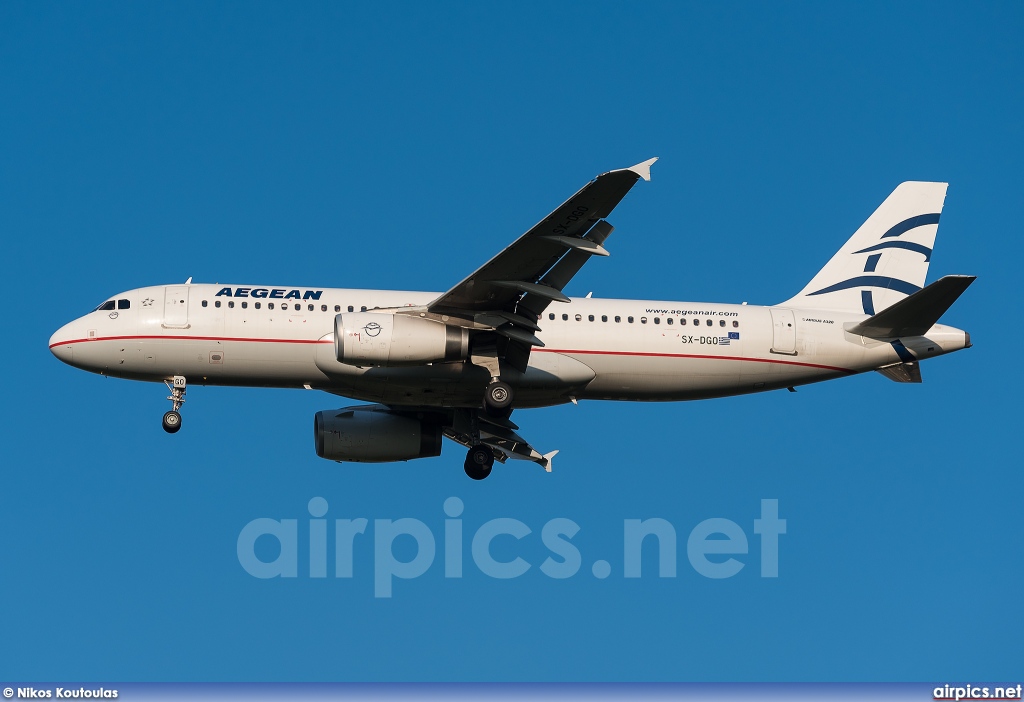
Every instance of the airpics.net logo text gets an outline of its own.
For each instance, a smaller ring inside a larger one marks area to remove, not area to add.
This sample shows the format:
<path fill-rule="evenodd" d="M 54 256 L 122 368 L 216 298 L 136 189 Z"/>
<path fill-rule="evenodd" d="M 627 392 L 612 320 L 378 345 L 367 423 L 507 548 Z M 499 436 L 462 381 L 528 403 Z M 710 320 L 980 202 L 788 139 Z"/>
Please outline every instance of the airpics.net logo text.
<path fill-rule="evenodd" d="M 538 571 L 553 580 L 576 577 L 583 565 L 583 555 L 573 540 L 582 528 L 569 518 L 553 518 L 540 528 L 540 540 L 547 553 L 533 563 L 509 549 L 535 532 L 523 521 L 508 517 L 487 520 L 473 530 L 463 523 L 464 502 L 456 496 L 444 501 L 440 541 L 427 523 L 416 518 L 373 519 L 371 536 L 369 518 L 326 518 L 330 506 L 322 496 L 308 501 L 309 522 L 300 529 L 300 519 L 255 518 L 243 527 L 237 538 L 237 557 L 242 568 L 255 579 L 299 578 L 299 553 L 308 549 L 308 578 L 327 578 L 330 570 L 335 578 L 355 578 L 355 554 L 372 548 L 372 566 L 375 598 L 391 598 L 396 580 L 411 580 L 426 574 L 437 560 L 439 541 L 445 578 L 463 578 L 467 541 L 473 566 L 485 575 L 499 580 L 524 576 L 539 560 Z M 702 520 L 687 533 L 685 544 L 687 561 L 696 573 L 710 579 L 732 578 L 747 566 L 752 548 L 746 531 L 739 523 L 722 517 Z M 677 529 L 663 518 L 623 519 L 621 575 L 626 578 L 641 578 L 644 541 L 656 544 L 658 576 L 664 579 L 677 577 Z M 786 533 L 786 520 L 779 517 L 777 499 L 761 499 L 760 515 L 751 520 L 763 579 L 779 577 L 779 537 Z M 590 569 L 593 576 L 602 580 L 612 575 L 613 565 L 605 560 L 595 560 Z M 333 548 L 329 549 L 329 523 L 333 520 Z"/>

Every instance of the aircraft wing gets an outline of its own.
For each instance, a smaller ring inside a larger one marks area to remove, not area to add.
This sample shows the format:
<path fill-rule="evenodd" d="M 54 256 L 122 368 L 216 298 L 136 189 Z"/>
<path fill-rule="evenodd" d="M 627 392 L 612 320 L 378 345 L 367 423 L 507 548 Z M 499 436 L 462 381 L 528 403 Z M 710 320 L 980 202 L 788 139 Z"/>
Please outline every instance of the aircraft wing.
<path fill-rule="evenodd" d="M 494 331 L 509 340 L 499 354 L 521 370 L 525 370 L 530 348 L 542 344 L 532 332 L 540 330 L 535 321 L 551 301 L 569 302 L 562 289 L 592 255 L 609 255 L 601 245 L 613 229 L 604 219 L 639 179 L 650 180 L 650 166 L 658 159 L 653 158 L 629 168 L 616 170 L 599 175 L 522 236 L 467 277 L 427 306 L 428 313 L 473 320 L 472 328 Z"/>
<path fill-rule="evenodd" d="M 531 461 L 538 464 L 548 472 L 552 472 L 552 461 L 558 450 L 543 454 L 532 446 L 515 431 L 520 428 L 508 419 L 493 418 L 480 410 L 456 410 L 452 423 L 443 429 L 446 437 L 468 448 L 477 443 L 467 431 L 468 422 L 474 422 L 479 428 L 479 443 L 489 446 L 494 452 L 496 461 L 503 463 L 510 459 Z"/>
<path fill-rule="evenodd" d="M 587 255 L 608 255 L 600 244 L 586 238 L 586 234 L 615 207 L 641 177 L 649 181 L 651 164 L 658 159 L 651 159 L 630 168 L 611 171 L 598 176 L 505 249 L 455 286 L 428 305 L 430 312 L 453 310 L 467 311 L 512 310 L 524 294 L 531 293 L 552 300 L 567 301 L 559 286 L 545 284 L 542 279 L 568 252 L 579 251 Z"/>

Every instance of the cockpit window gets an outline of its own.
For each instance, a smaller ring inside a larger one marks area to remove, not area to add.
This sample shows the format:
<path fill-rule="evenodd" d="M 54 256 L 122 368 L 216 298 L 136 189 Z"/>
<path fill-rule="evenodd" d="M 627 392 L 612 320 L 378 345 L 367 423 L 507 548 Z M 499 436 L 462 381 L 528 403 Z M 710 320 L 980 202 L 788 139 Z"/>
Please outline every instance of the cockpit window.
<path fill-rule="evenodd" d="M 108 300 L 103 303 L 97 307 L 94 311 L 107 311 L 115 309 L 115 300 Z"/>
<path fill-rule="evenodd" d="M 130 309 L 130 301 L 126 299 L 121 299 L 117 301 L 117 307 L 119 310 Z"/>

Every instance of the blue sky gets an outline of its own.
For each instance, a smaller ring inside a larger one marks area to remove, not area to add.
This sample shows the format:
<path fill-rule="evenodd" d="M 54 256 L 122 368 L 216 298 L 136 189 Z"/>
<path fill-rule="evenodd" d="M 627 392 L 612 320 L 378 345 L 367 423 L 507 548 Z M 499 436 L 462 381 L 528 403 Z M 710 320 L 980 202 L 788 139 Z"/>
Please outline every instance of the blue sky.
<path fill-rule="evenodd" d="M 600 3 L 432 4 L 7 3 L 0 5 L 0 203 L 8 295 L 0 486 L 0 673 L 21 679 L 148 680 L 975 680 L 1020 674 L 1024 534 L 1019 450 L 1020 224 L 1013 216 L 1022 193 L 1022 6 L 1018 3 Z M 688 404 L 591 403 L 515 414 L 533 444 L 562 451 L 550 476 L 530 465 L 509 464 L 478 485 L 462 474 L 463 450 L 449 443 L 440 458 L 386 466 L 332 464 L 314 456 L 312 414 L 346 401 L 312 392 L 190 388 L 181 434 L 162 433 L 165 388 L 87 375 L 57 362 L 45 348 L 51 332 L 119 290 L 181 281 L 444 290 L 511 241 L 594 175 L 652 157 L 662 158 L 613 214 L 612 258 L 591 262 L 570 285 L 573 295 L 772 304 L 795 294 L 900 181 L 950 182 L 930 278 L 957 272 L 980 277 L 944 319 L 971 332 L 975 348 L 924 364 L 922 386 L 899 385 L 874 374 L 784 392 Z M 468 565 L 462 579 L 444 579 L 442 557 L 420 578 L 397 582 L 391 599 L 374 598 L 372 537 L 357 546 L 352 580 L 324 579 L 299 578 L 259 580 L 243 571 L 235 555 L 238 533 L 255 518 L 308 520 L 307 502 L 318 495 L 330 504 L 326 519 L 419 519 L 441 540 L 446 498 L 461 498 L 465 533 L 496 517 L 518 518 L 534 532 L 520 542 L 495 541 L 495 555 L 532 562 L 522 578 L 494 580 Z M 752 548 L 735 578 L 706 580 L 686 563 L 686 535 L 708 517 L 730 519 L 743 527 Z M 651 547 L 640 579 L 623 578 L 623 520 L 668 519 L 679 534 L 677 577 L 660 579 Z M 542 575 L 541 527 L 555 517 L 576 521 L 583 568 L 565 581 Z M 779 578 L 760 579 L 753 524 L 763 499 L 776 499 L 789 528 L 780 541 Z M 607 580 L 590 574 L 598 558 L 612 563 Z"/>

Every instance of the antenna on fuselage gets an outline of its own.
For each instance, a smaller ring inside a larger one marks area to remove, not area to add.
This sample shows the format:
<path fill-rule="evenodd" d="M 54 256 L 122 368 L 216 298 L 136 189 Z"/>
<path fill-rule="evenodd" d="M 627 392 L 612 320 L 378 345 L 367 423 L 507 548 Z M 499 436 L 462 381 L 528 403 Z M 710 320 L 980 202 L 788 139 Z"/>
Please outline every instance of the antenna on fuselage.
<path fill-rule="evenodd" d="M 191 276 L 189 277 L 188 277 L 184 284 L 187 285 L 191 284 L 192 282 L 192 276 Z"/>

